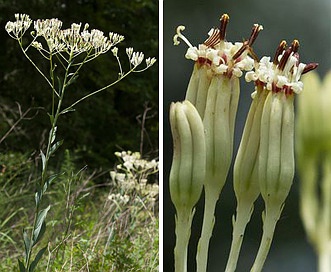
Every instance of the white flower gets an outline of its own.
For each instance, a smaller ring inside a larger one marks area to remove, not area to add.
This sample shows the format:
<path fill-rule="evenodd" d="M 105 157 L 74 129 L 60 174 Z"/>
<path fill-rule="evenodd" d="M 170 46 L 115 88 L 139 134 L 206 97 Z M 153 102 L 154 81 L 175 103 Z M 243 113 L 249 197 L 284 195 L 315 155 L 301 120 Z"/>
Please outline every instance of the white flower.
<path fill-rule="evenodd" d="M 135 67 L 138 67 L 136 66 L 140 65 L 144 58 L 144 54 L 141 52 L 133 52 L 132 56 L 130 60 L 131 64 Z"/>
<path fill-rule="evenodd" d="M 42 44 L 38 42 L 37 43 L 36 41 L 32 43 L 32 46 L 39 50 L 43 49 Z"/>
<path fill-rule="evenodd" d="M 113 32 L 110 32 L 109 35 L 109 40 L 111 44 L 111 46 L 113 46 L 123 41 L 124 40 L 124 36 L 118 34 Z"/>
<path fill-rule="evenodd" d="M 298 55 L 299 42 L 296 40 L 294 40 L 291 46 L 286 49 L 286 42 L 284 41 L 281 42 L 277 50 L 273 61 L 270 60 L 270 57 L 262 57 L 260 61 L 255 68 L 255 71 L 248 72 L 245 77 L 246 81 L 252 81 L 259 82 L 265 85 L 268 90 L 278 91 L 277 92 L 282 90 L 288 93 L 293 92 L 297 94 L 301 92 L 303 88 L 303 84 L 300 80 L 302 74 L 316 68 L 318 64 L 312 63 L 307 65 L 299 62 L 299 53 Z"/>
<path fill-rule="evenodd" d="M 127 48 L 126 49 L 126 54 L 127 54 L 129 59 L 131 59 L 132 54 L 133 52 L 133 48 L 131 47 Z"/>
<path fill-rule="evenodd" d="M 153 65 L 156 61 L 156 58 L 152 57 L 154 58 L 149 58 L 151 57 L 148 58 L 144 61 L 146 61 L 146 66 L 149 67 Z"/>
<path fill-rule="evenodd" d="M 118 49 L 119 48 L 115 47 L 111 50 L 114 56 L 117 57 L 118 53 Z"/>
<path fill-rule="evenodd" d="M 176 34 L 174 37 L 174 44 L 178 46 L 180 37 L 189 47 L 186 52 L 185 57 L 194 61 L 202 65 L 207 65 L 213 73 L 227 75 L 229 78 L 233 76 L 238 77 L 242 76 L 242 71 L 249 71 L 253 69 L 254 65 L 254 59 L 247 55 L 252 51 L 250 49 L 258 34 L 263 28 L 261 25 L 255 24 L 250 37 L 249 40 L 243 43 L 239 42 L 233 43 L 225 41 L 226 27 L 229 19 L 228 15 L 224 14 L 221 19 L 221 29 L 213 28 L 208 32 L 209 37 L 205 42 L 197 47 L 192 46 L 192 45 L 185 36 L 181 32 L 186 28 L 183 26 L 178 26 Z"/>
<path fill-rule="evenodd" d="M 54 39 L 58 36 L 62 26 L 62 21 L 56 18 L 52 18 L 54 19 L 47 19 L 43 20 L 39 19 L 36 21 L 34 21 L 34 27 L 36 31 L 36 35 L 39 36 L 43 36 L 46 40 L 50 39 Z"/>
<path fill-rule="evenodd" d="M 12 21 L 7 22 L 5 26 L 5 29 L 12 38 L 16 39 L 20 39 L 29 28 L 32 22 L 32 21 L 29 16 L 30 15 L 22 14 L 15 14 L 16 21 L 14 22 L 10 22 Z"/>

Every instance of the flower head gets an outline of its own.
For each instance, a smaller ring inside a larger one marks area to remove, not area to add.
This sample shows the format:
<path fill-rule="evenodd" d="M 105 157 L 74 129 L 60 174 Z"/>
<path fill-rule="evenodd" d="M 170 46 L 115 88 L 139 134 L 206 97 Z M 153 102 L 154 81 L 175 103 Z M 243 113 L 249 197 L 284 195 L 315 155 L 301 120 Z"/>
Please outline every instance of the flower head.
<path fill-rule="evenodd" d="M 6 23 L 5 28 L 8 33 L 12 38 L 16 39 L 20 39 L 29 28 L 32 22 L 32 21 L 29 16 L 30 15 L 22 14 L 15 14 L 15 18 L 16 20 L 17 21 L 13 22 L 10 21 Z"/>
<path fill-rule="evenodd" d="M 199 199 L 202 191 L 203 181 L 205 177 L 206 151 L 203 123 L 196 109 L 188 100 L 182 102 L 172 103 L 170 109 L 170 121 L 174 147 L 172 164 L 170 174 L 169 182 L 171 199 L 177 210 L 188 209 L 191 211 Z"/>
<path fill-rule="evenodd" d="M 254 81 L 258 84 L 262 84 L 269 90 L 276 92 L 283 90 L 288 94 L 301 92 L 303 88 L 303 83 L 300 81 L 301 75 L 317 67 L 316 63 L 305 64 L 299 62 L 299 56 L 298 52 L 299 46 L 299 42 L 294 39 L 290 47 L 286 48 L 286 42 L 282 41 L 279 45 L 275 54 L 273 61 L 271 61 L 270 57 L 262 57 L 260 61 L 256 66 L 254 71 L 248 72 L 245 77 L 247 82 Z"/>
<path fill-rule="evenodd" d="M 234 43 L 225 41 L 226 32 L 226 28 L 229 21 L 229 16 L 225 13 L 220 20 L 220 28 L 212 28 L 208 34 L 209 36 L 203 44 L 198 45 L 198 47 L 194 47 L 181 32 L 186 28 L 180 25 L 177 29 L 177 33 L 174 37 L 174 44 L 179 45 L 179 38 L 181 38 L 189 47 L 186 53 L 185 57 L 194 61 L 202 65 L 207 65 L 216 74 L 224 74 L 230 77 L 234 76 L 238 77 L 242 76 L 242 71 L 250 71 L 254 66 L 254 59 L 248 55 L 250 54 L 255 58 L 254 54 L 251 47 L 257 37 L 259 32 L 264 28 L 261 25 L 255 24 L 250 37 L 246 42 L 236 42 Z"/>

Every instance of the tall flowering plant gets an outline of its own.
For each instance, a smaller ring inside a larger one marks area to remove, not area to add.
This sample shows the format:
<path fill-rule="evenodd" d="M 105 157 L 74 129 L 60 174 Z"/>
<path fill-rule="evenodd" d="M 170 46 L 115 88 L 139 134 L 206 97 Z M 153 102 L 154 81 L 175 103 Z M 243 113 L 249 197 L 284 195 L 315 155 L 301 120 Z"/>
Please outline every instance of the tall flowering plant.
<path fill-rule="evenodd" d="M 239 149 L 236 158 L 234 166 L 234 190 L 237 201 L 236 213 L 233 219 L 233 228 L 232 243 L 228 260 L 225 271 L 230 272 L 235 271 L 246 226 L 250 220 L 255 200 L 261 194 L 265 204 L 265 210 L 263 214 L 263 233 L 259 250 L 251 270 L 253 272 L 261 271 L 271 245 L 276 224 L 280 216 L 294 176 L 294 96 L 302 91 L 303 84 L 300 80 L 301 75 L 317 67 L 316 63 L 306 64 L 300 63 L 298 53 L 299 43 L 296 39 L 288 48 L 285 41 L 281 42 L 272 61 L 268 57 L 258 58 L 251 48 L 258 34 L 263 28 L 259 24 L 254 25 L 249 39 L 243 42 L 230 43 L 225 40 L 227 23 L 230 17 L 225 13 L 221 18 L 220 28 L 210 30 L 208 39 L 202 44 L 194 48 L 182 34 L 183 26 L 178 27 L 174 40 L 177 45 L 179 37 L 188 44 L 189 48 L 185 56 L 195 61 L 193 71 L 188 86 L 185 99 L 191 102 L 195 107 L 203 121 L 203 128 L 206 147 L 205 176 L 199 176 L 203 183 L 205 195 L 205 204 L 203 224 L 197 251 L 197 271 L 203 272 L 207 270 L 208 248 L 215 220 L 214 215 L 216 203 L 226 180 L 232 158 L 235 120 L 240 91 L 239 78 L 246 72 L 245 78 L 247 82 L 255 82 L 255 90 L 252 95 L 253 101 L 249 111 Z M 176 139 L 181 137 L 180 131 L 174 136 L 174 161 L 179 151 L 183 159 L 185 156 L 185 149 L 177 150 Z M 175 251 L 175 263 L 185 261 L 179 258 L 183 257 Z M 176 170 L 180 171 L 186 169 L 186 164 L 182 163 Z M 175 271 L 186 271 L 186 266 L 182 266 Z M 176 224 L 179 217 L 185 215 L 179 214 L 177 209 Z M 191 225 L 187 224 L 187 229 L 191 229 Z M 177 240 L 180 233 L 176 232 Z M 176 181 L 181 185 L 181 179 Z M 200 142 L 204 138 L 199 136 Z M 205 164 L 201 163 L 199 169 Z M 193 168 L 190 173 L 195 173 Z"/>
<path fill-rule="evenodd" d="M 77 104 L 90 97 L 111 87 L 129 75 L 134 72 L 141 72 L 152 66 L 156 60 L 155 58 L 145 58 L 143 52 L 134 52 L 133 48 L 127 48 L 126 53 L 129 61 L 130 67 L 128 71 L 124 71 L 119 58 L 117 45 L 124 40 L 124 36 L 111 32 L 106 37 L 102 31 L 95 29 L 89 30 L 89 24 L 75 23 L 71 24 L 70 28 L 62 29 L 62 21 L 56 18 L 48 19 L 40 19 L 33 21 L 28 14 L 15 14 L 15 21 L 10 21 L 4 26 L 10 37 L 16 40 L 23 54 L 31 63 L 47 83 L 50 90 L 52 102 L 48 114 L 50 122 L 50 128 L 45 150 L 40 151 L 42 166 L 40 178 L 36 183 L 34 220 L 32 226 L 23 230 L 23 234 L 25 250 L 25 256 L 24 261 L 18 260 L 20 271 L 34 271 L 47 246 L 42 248 L 33 256 L 33 251 L 37 244 L 43 236 L 46 230 L 46 224 L 45 219 L 51 206 L 44 208 L 43 197 L 50 184 L 59 174 L 49 175 L 47 171 L 51 157 L 62 144 L 63 140 L 57 139 L 58 121 L 61 116 L 71 111 L 74 111 Z M 63 107 L 63 102 L 65 98 L 65 93 L 76 80 L 82 67 L 93 60 L 110 51 L 113 55 L 118 63 L 119 69 L 118 78 L 113 82 L 80 98 L 68 107 Z M 34 60 L 29 55 L 30 50 L 37 50 L 49 66 L 49 74 L 45 74 Z M 146 66 L 143 68 L 139 68 L 145 59 Z M 28 34 L 32 25 L 33 30 Z"/>

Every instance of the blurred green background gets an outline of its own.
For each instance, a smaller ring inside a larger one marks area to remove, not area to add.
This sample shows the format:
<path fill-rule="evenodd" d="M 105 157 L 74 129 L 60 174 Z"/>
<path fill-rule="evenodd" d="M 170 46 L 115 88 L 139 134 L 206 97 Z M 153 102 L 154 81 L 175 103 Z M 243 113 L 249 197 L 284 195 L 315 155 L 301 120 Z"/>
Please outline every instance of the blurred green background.
<path fill-rule="evenodd" d="M 51 100 L 51 92 L 40 75 L 23 55 L 19 48 L 17 41 L 10 38 L 4 28 L 7 21 L 15 21 L 14 13 L 28 13 L 32 19 L 58 18 L 63 21 L 63 28 L 69 28 L 72 23 L 89 23 L 91 29 L 100 29 L 107 36 L 109 32 L 116 32 L 125 36 L 125 40 L 119 44 L 119 54 L 123 67 L 127 72 L 129 64 L 125 51 L 125 47 L 133 47 L 135 51 L 142 51 L 146 57 L 158 57 L 158 3 L 153 0 L 109 0 L 0 0 L 0 139 L 18 117 L 17 106 L 16 102 L 19 103 L 23 112 L 31 107 L 44 107 L 38 111 L 32 109 L 29 115 L 34 117 L 30 120 L 24 120 L 19 125 L 0 146 L 0 152 L 31 152 L 41 149 L 49 129 L 49 120 L 46 112 L 50 110 Z M 115 159 L 114 152 L 121 150 L 141 151 L 147 157 L 154 158 L 158 156 L 158 62 L 152 68 L 142 73 L 134 73 L 113 87 L 81 103 L 75 107 L 76 111 L 65 115 L 59 120 L 58 139 L 64 139 L 64 144 L 61 150 L 69 149 L 80 167 L 88 165 L 90 169 L 107 169 L 113 167 Z M 79 75 L 79 79 L 71 87 L 66 94 L 64 106 L 68 106 L 75 100 L 116 80 L 119 70 L 117 62 L 112 53 L 108 52 L 85 66 Z M 41 64 L 40 68 L 48 73 L 48 64 L 32 47 L 30 53 L 35 62 Z M 141 145 L 142 116 L 146 110 L 143 145 Z M 59 157 L 59 163 L 64 152 L 59 152 Z"/>
<path fill-rule="evenodd" d="M 184 58 L 187 47 L 183 42 L 177 47 L 173 45 L 172 38 L 178 25 L 186 25 L 185 35 L 194 46 L 204 41 L 210 28 L 218 26 L 221 14 L 228 13 L 230 17 L 230 22 L 227 29 L 227 40 L 232 41 L 241 41 L 249 36 L 253 23 L 263 24 L 264 28 L 254 45 L 254 52 L 260 57 L 267 55 L 272 57 L 280 41 L 284 38 L 288 43 L 297 38 L 300 42 L 300 61 L 304 63 L 319 62 L 318 72 L 322 77 L 331 66 L 331 7 L 330 0 L 280 0 L 276 1 L 250 0 L 245 1 L 213 0 L 207 1 L 199 0 L 185 1 L 165 0 L 164 6 L 164 158 L 164 272 L 173 271 L 174 224 L 174 209 L 170 201 L 168 186 L 168 176 L 170 168 L 172 155 L 172 141 L 169 126 L 168 114 L 170 102 L 183 100 L 188 82 L 192 71 L 193 63 Z M 306 240 L 302 225 L 298 213 L 298 194 L 299 178 L 295 177 L 292 189 L 287 200 L 282 216 L 277 226 L 274 239 L 269 256 L 264 267 L 264 271 L 271 272 L 287 271 L 308 272 L 316 271 L 316 260 L 314 252 Z M 230 245 L 232 229 L 231 218 L 235 210 L 235 200 L 232 185 L 232 167 L 229 173 L 228 180 L 223 190 L 217 207 L 214 231 L 210 246 L 209 257 L 209 271 L 224 271 Z M 261 233 L 261 215 L 263 208 L 263 202 L 259 199 L 250 223 L 247 228 L 239 261 L 237 271 L 249 271 L 254 260 L 259 245 Z M 250 95 L 253 90 L 253 86 L 242 81 L 240 102 L 237 117 L 235 139 L 235 150 L 237 150 L 246 116 L 251 100 Z M 195 254 L 196 246 L 200 233 L 203 203 L 201 199 L 197 208 L 192 233 L 189 254 L 189 263 L 188 271 L 195 271 Z"/>

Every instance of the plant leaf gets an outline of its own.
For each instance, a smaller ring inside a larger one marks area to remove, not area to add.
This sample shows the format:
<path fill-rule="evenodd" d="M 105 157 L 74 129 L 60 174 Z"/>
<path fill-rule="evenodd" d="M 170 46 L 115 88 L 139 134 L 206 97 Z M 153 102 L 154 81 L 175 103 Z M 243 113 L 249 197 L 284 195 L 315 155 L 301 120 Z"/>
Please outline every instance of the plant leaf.
<path fill-rule="evenodd" d="M 35 258 L 32 262 L 30 267 L 29 272 L 33 272 L 41 258 L 45 251 L 47 247 L 47 246 L 45 247 L 41 249 L 40 249 Z"/>
<path fill-rule="evenodd" d="M 79 76 L 78 74 L 74 75 L 71 75 L 71 77 L 69 81 L 67 82 L 66 87 L 72 84 L 76 81 Z"/>
<path fill-rule="evenodd" d="M 20 272 L 26 272 L 26 269 L 22 261 L 19 260 L 21 259 L 18 259 L 19 269 Z"/>
<path fill-rule="evenodd" d="M 76 110 L 72 108 L 66 108 L 68 109 L 64 109 L 63 112 L 62 110 L 60 114 L 64 114 L 69 112 L 73 112 Z"/>
<path fill-rule="evenodd" d="M 33 232 L 33 245 L 34 245 L 41 239 L 43 234 L 44 234 L 46 226 L 47 225 L 43 224 L 45 220 L 47 214 L 50 208 L 50 204 L 46 209 L 41 210 L 38 214 L 37 221 L 36 219 L 36 224 L 35 228 Z"/>
<path fill-rule="evenodd" d="M 46 230 L 46 225 L 45 221 L 44 221 L 41 226 L 38 236 L 39 237 L 34 238 L 33 245 L 33 246 L 39 242 L 43 236 Z"/>
<path fill-rule="evenodd" d="M 39 188 L 35 194 L 35 200 L 36 206 L 38 206 L 41 198 L 41 193 Z"/>
<path fill-rule="evenodd" d="M 42 192 L 44 194 L 47 190 L 49 185 L 51 184 L 53 180 L 59 176 L 59 174 L 53 174 L 53 176 L 52 174 L 44 184 Z"/>
<path fill-rule="evenodd" d="M 26 229 L 23 229 L 23 240 L 25 248 L 25 252 L 26 256 L 30 255 L 28 254 L 31 249 L 30 246 L 31 248 L 31 243 L 29 235 Z"/>
<path fill-rule="evenodd" d="M 55 127 L 50 130 L 50 135 L 49 133 L 50 140 L 51 145 L 54 141 L 56 137 L 57 127 L 56 125 Z"/>
<path fill-rule="evenodd" d="M 50 149 L 50 155 L 51 155 L 63 144 L 63 140 L 61 140 L 57 142 L 52 145 Z"/>
<path fill-rule="evenodd" d="M 62 85 L 63 87 L 62 82 L 59 76 L 57 76 L 58 84 L 59 95 L 62 91 Z"/>
<path fill-rule="evenodd" d="M 46 163 L 46 158 L 43 152 L 40 150 L 40 153 L 42 161 L 42 170 L 44 171 Z"/>

